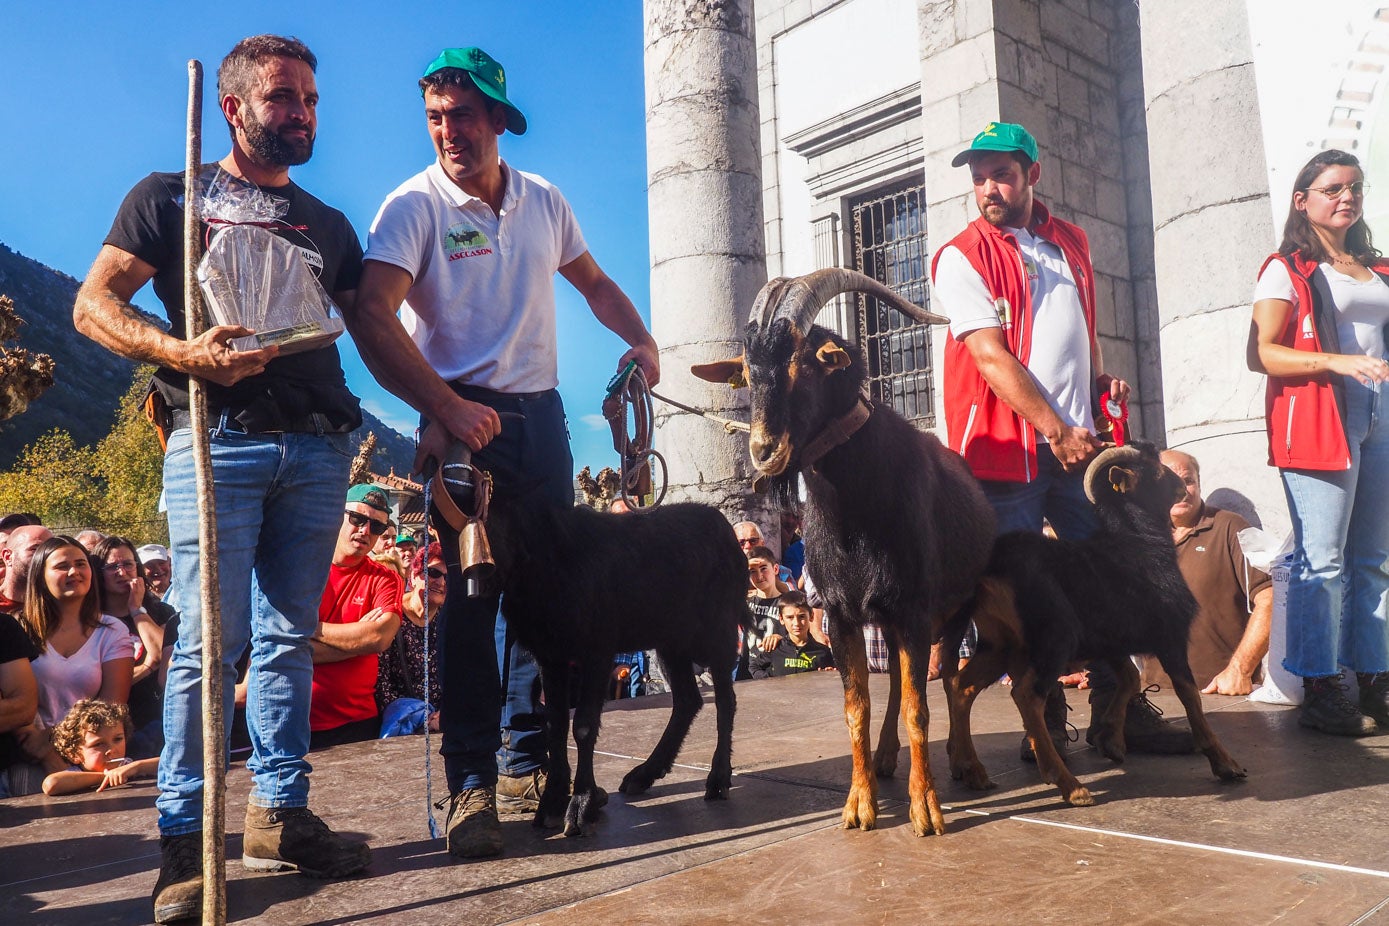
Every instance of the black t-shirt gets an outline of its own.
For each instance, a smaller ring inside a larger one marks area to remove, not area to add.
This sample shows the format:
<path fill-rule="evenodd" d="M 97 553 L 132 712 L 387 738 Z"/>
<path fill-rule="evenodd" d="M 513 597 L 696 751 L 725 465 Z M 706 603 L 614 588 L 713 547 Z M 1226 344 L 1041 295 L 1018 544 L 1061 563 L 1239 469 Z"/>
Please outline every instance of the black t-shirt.
<path fill-rule="evenodd" d="M 33 660 L 41 654 L 16 619 L 8 614 L 0 613 L 0 665 L 22 659 Z M 23 758 L 17 739 L 12 732 L 0 733 L 0 769 L 8 768 Z"/>
<path fill-rule="evenodd" d="M 277 358 L 262 373 L 227 388 L 208 383 L 209 407 L 214 415 L 222 408 L 230 408 L 249 430 L 265 430 L 264 421 L 300 419 L 314 412 L 326 416 L 336 430 L 349 431 L 361 424 L 359 403 L 346 386 L 337 346 L 330 346 Z M 157 268 L 152 287 L 166 309 L 174 336 L 186 337 L 183 283 L 183 174 L 156 172 L 139 182 L 124 199 L 105 242 Z M 292 182 L 285 186 L 259 189 L 289 203 L 287 213 L 269 229 L 298 248 L 328 294 L 356 289 L 361 274 L 362 248 L 347 218 Z M 187 376 L 162 367 L 155 375 L 156 387 L 171 407 L 188 409 Z M 204 165 L 200 180 L 204 187 L 220 174 L 216 163 Z M 219 182 L 242 183 L 221 171 Z M 215 236 L 218 225 L 203 225 Z"/>
<path fill-rule="evenodd" d="M 758 679 L 815 671 L 836 667 L 829 648 L 811 638 L 803 645 L 797 646 L 788 638 L 784 638 L 770 653 L 754 652 L 750 658 L 750 673 L 753 678 Z"/>

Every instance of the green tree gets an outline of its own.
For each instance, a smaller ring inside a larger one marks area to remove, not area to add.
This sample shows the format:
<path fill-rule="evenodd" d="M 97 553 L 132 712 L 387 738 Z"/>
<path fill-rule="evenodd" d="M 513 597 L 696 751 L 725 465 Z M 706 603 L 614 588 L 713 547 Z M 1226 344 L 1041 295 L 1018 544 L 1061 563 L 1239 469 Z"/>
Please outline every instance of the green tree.
<path fill-rule="evenodd" d="M 25 448 L 13 470 L 0 475 L 0 511 L 10 512 L 21 511 L 36 513 L 44 524 L 56 530 L 73 530 L 92 525 L 101 501 L 102 489 L 94 476 L 94 452 L 89 448 L 77 448 L 70 434 L 63 429 L 55 429 L 44 434 Z"/>
<path fill-rule="evenodd" d="M 111 431 L 95 447 L 77 448 L 69 432 L 54 428 L 25 448 L 13 470 L 0 474 L 0 512 L 25 511 L 38 515 L 44 524 L 58 531 L 74 531 L 89 527 L 129 537 L 137 543 L 156 542 L 167 543 L 167 521 L 157 508 L 162 488 L 162 451 L 155 431 L 143 414 L 143 400 L 151 368 L 142 366 L 135 371 L 130 388 L 120 400 Z"/>

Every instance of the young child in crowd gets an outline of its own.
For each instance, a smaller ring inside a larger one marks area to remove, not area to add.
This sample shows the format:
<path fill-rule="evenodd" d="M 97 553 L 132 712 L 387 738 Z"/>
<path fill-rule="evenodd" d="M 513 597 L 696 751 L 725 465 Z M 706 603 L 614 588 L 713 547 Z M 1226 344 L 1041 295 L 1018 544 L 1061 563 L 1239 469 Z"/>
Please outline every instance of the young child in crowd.
<path fill-rule="evenodd" d="M 128 706 L 95 699 L 86 699 L 76 703 L 61 723 L 53 731 L 53 744 L 56 751 L 74 765 L 69 769 L 52 773 L 43 780 L 42 791 L 48 795 L 63 795 L 91 789 L 99 791 L 124 784 L 137 777 L 149 777 L 157 774 L 158 758 L 151 758 L 133 761 L 126 758 L 126 750 L 131 724 Z"/>
<path fill-rule="evenodd" d="M 808 672 L 835 669 L 835 664 L 830 649 L 812 638 L 809 631 L 814 616 L 803 592 L 791 591 L 781 595 L 779 602 L 779 620 L 786 633 L 770 652 L 752 652 L 749 665 L 751 676 L 758 679 Z"/>

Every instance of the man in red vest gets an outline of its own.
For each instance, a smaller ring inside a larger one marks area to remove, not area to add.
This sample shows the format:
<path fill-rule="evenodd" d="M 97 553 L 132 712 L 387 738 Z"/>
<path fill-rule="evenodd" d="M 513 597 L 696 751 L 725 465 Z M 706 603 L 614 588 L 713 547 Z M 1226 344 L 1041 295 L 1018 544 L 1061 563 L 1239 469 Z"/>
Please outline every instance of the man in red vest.
<path fill-rule="evenodd" d="M 1083 539 L 1099 525 L 1083 490 L 1083 470 L 1102 444 L 1095 434 L 1094 410 L 1099 400 L 1127 401 L 1129 384 L 1104 373 L 1095 322 L 1095 283 L 1086 234 L 1078 227 L 1053 216 L 1033 194 L 1041 173 L 1036 140 L 1022 125 L 990 122 L 952 162 L 952 166 L 969 166 L 980 217 L 935 254 L 932 271 L 936 302 L 953 321 L 945 350 L 945 408 L 949 445 L 966 459 L 997 513 L 999 531 L 1041 532 L 1044 518 L 1062 539 Z M 1129 707 L 1124 736 L 1130 751 L 1189 752 L 1193 747 L 1189 731 L 1160 722 L 1160 712 L 1140 693 Z M 1066 707 L 1059 684 L 1047 702 L 1047 725 L 1059 752 L 1067 748 Z M 1113 696 L 1116 681 L 1106 668 L 1091 666 L 1092 715 Z M 1022 758 L 1032 760 L 1030 746 L 1024 738 Z"/>

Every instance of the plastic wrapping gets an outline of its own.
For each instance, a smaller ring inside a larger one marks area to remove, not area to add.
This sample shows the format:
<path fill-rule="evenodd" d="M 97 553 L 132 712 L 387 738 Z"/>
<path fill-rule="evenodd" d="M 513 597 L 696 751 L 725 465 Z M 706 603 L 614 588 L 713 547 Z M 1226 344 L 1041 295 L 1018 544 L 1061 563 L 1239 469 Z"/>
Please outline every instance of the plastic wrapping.
<path fill-rule="evenodd" d="M 1239 532 L 1238 537 L 1242 551 L 1251 566 L 1269 574 L 1273 578 L 1274 598 L 1269 647 L 1263 666 L 1263 684 L 1250 694 L 1250 700 L 1264 703 L 1288 705 L 1300 704 L 1303 696 L 1302 680 L 1285 669 L 1282 663 L 1286 651 L 1287 591 L 1289 572 L 1289 562 L 1293 540 L 1291 534 L 1284 539 L 1260 529 L 1249 527 Z"/>
<path fill-rule="evenodd" d="M 198 280 L 215 325 L 240 325 L 256 332 L 230 341 L 235 350 L 252 350 L 279 344 L 281 355 L 323 347 L 333 341 L 344 331 L 344 323 L 335 305 L 308 265 L 298 247 L 259 224 L 280 222 L 290 208 L 288 202 L 219 171 L 203 195 L 203 218 L 222 224 L 199 265 Z"/>

